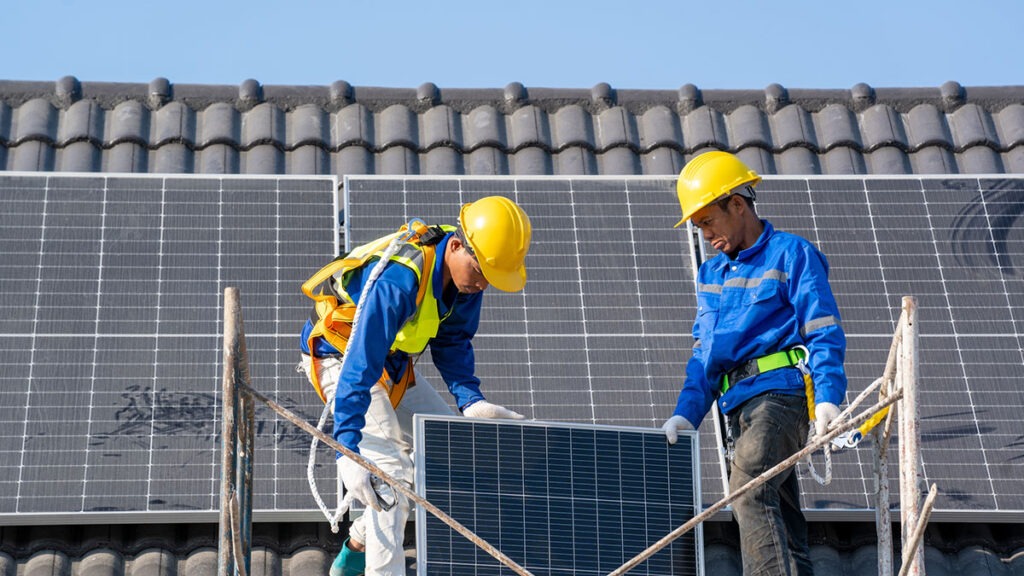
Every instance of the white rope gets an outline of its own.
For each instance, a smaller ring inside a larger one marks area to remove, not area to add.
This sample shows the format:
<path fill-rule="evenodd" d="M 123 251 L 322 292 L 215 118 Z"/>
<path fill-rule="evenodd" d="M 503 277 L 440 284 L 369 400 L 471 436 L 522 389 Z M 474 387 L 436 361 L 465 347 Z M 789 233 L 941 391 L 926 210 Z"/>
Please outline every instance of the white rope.
<path fill-rule="evenodd" d="M 337 474 L 337 506 L 333 514 L 329 511 L 318 490 L 314 474 L 316 450 L 319 442 L 318 438 L 314 436 L 311 443 L 307 468 L 307 477 L 313 497 L 322 513 L 330 524 L 332 533 L 338 533 L 340 519 L 348 509 L 351 499 L 345 498 L 344 487 L 339 470 Z M 392 257 L 407 241 L 415 235 L 414 224 L 423 222 L 415 218 L 408 225 L 408 231 L 394 238 L 387 247 L 378 261 L 372 269 L 363 287 L 360 303 L 365 301 L 376 280 Z M 328 415 L 333 414 L 333 406 L 336 393 L 337 381 L 333 386 L 325 387 L 325 394 L 326 400 L 324 409 L 318 421 L 317 430 L 321 430 L 325 425 Z M 357 305 L 353 320 L 350 334 L 355 335 L 362 309 L 362 305 Z M 354 340 L 350 337 L 341 358 L 346 358 Z"/>
<path fill-rule="evenodd" d="M 824 476 L 819 475 L 812 461 L 812 454 L 808 454 L 805 460 L 810 474 L 822 486 L 830 484 L 832 477 L 832 463 L 833 445 L 838 446 L 839 451 L 845 448 L 855 448 L 861 439 L 858 429 L 853 429 L 836 438 L 830 443 L 824 445 L 822 449 L 825 463 L 825 472 Z M 884 378 L 878 378 L 868 387 L 864 390 L 841 412 L 830 426 L 831 428 L 848 419 L 857 407 L 864 402 L 866 398 L 883 384 Z M 812 429 L 809 435 L 808 444 L 812 442 L 816 436 L 812 424 Z"/>

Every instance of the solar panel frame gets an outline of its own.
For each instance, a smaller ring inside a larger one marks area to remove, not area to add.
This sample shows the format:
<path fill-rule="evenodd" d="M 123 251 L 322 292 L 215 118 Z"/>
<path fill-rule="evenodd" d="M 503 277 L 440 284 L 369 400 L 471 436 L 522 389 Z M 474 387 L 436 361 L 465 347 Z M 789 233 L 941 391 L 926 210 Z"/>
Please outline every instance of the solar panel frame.
<path fill-rule="evenodd" d="M 615 569 L 700 512 L 701 481 L 697 432 L 683 432 L 675 446 L 668 446 L 660 429 L 558 422 L 491 420 L 455 416 L 415 415 L 415 439 L 416 493 L 427 499 L 515 561 L 536 575 L 599 575 Z M 510 570 L 424 509 L 416 507 L 417 575 L 456 574 L 467 576 L 510 574 Z M 635 574 L 704 574 L 703 525 L 698 525 L 634 569 Z M 588 459 L 554 457 L 551 450 L 589 455 Z M 521 459 L 521 468 L 514 465 L 503 451 Z M 625 476 L 625 471 L 644 471 Z M 643 498 L 631 495 L 641 490 Z M 598 557 L 606 550 L 604 562 Z"/>

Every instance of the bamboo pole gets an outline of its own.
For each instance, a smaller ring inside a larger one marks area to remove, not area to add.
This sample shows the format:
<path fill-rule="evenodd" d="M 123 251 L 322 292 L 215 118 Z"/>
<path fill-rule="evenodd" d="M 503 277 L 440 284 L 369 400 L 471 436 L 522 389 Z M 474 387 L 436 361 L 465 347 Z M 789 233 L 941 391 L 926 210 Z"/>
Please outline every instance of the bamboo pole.
<path fill-rule="evenodd" d="M 746 493 L 764 484 L 772 478 L 795 465 L 803 458 L 826 445 L 839 435 L 858 426 L 879 411 L 897 402 L 902 396 L 901 389 L 887 399 L 883 400 L 833 429 L 823 436 L 814 440 L 802 449 L 750 481 L 674 530 L 608 575 L 609 576 L 620 576 L 649 558 L 676 539 L 688 532 Z"/>
<path fill-rule="evenodd" d="M 239 507 L 239 479 L 246 476 L 245 467 L 239 469 L 238 384 L 245 385 L 249 377 L 244 338 L 244 332 L 238 288 L 227 287 L 224 294 L 224 357 L 222 391 L 221 489 L 218 558 L 218 576 L 247 575 L 251 553 L 247 540 L 241 538 L 243 519 Z M 249 460 L 248 478 L 251 486 L 251 460 Z M 251 433 L 248 454 L 251 459 Z"/>
<path fill-rule="evenodd" d="M 900 387 L 903 391 L 903 397 L 899 405 L 900 493 L 902 556 L 912 558 L 911 565 L 904 567 L 905 573 L 914 576 L 924 576 L 925 570 L 923 553 L 919 550 L 908 550 L 912 537 L 912 532 L 918 524 L 920 516 L 920 484 L 922 480 L 919 445 L 920 439 L 919 426 L 917 376 L 918 369 L 917 348 L 918 341 L 916 300 L 906 295 L 902 301 L 904 320 L 900 347 L 899 370 Z M 915 547 L 923 547 L 919 541 Z"/>
<path fill-rule="evenodd" d="M 934 503 L 937 493 L 937 486 L 933 483 L 925 500 L 918 523 L 914 528 L 909 544 L 903 546 L 903 552 L 902 565 L 899 576 L 906 576 L 916 562 L 911 560 L 908 556 L 912 554 L 920 557 L 921 566 L 923 571 L 923 548 L 921 544 L 923 537 Z"/>

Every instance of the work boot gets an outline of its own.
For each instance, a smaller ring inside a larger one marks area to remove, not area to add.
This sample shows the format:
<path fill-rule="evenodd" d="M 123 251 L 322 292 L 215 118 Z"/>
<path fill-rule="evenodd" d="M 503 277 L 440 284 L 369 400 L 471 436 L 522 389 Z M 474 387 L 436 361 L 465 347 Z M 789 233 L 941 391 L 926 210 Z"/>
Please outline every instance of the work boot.
<path fill-rule="evenodd" d="M 352 550 L 348 545 L 350 539 L 346 539 L 341 550 L 335 559 L 330 569 L 329 576 L 363 576 L 365 569 L 365 553 Z"/>

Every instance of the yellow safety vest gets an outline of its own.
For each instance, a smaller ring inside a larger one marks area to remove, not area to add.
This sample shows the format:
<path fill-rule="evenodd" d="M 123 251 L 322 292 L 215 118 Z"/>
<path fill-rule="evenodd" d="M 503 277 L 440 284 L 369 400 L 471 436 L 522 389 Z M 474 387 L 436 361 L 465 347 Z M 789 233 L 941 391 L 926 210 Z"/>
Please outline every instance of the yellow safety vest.
<path fill-rule="evenodd" d="M 406 233 L 407 227 L 403 226 L 399 231 L 361 246 L 327 264 L 302 285 L 303 293 L 314 300 L 313 326 L 307 342 L 312 358 L 311 380 L 320 398 L 326 402 L 326 397 L 319 382 L 314 351 L 316 338 L 323 338 L 342 353 L 346 349 L 351 332 L 356 309 L 353 299 L 344 288 L 352 271 L 368 266 L 369 271 L 383 255 L 384 251 L 395 238 Z M 413 356 L 421 353 L 437 333 L 442 319 L 438 312 L 438 304 L 432 289 L 436 248 L 432 243 L 420 243 L 419 238 L 430 229 L 423 227 L 389 259 L 413 270 L 419 284 L 416 300 L 416 311 L 399 330 L 391 347 L 391 352 L 402 351 Z M 378 382 L 387 387 L 392 405 L 397 406 L 408 387 L 414 383 L 411 359 L 400 382 L 392 383 L 385 370 Z M 455 231 L 454 226 L 438 226 L 443 233 Z"/>

